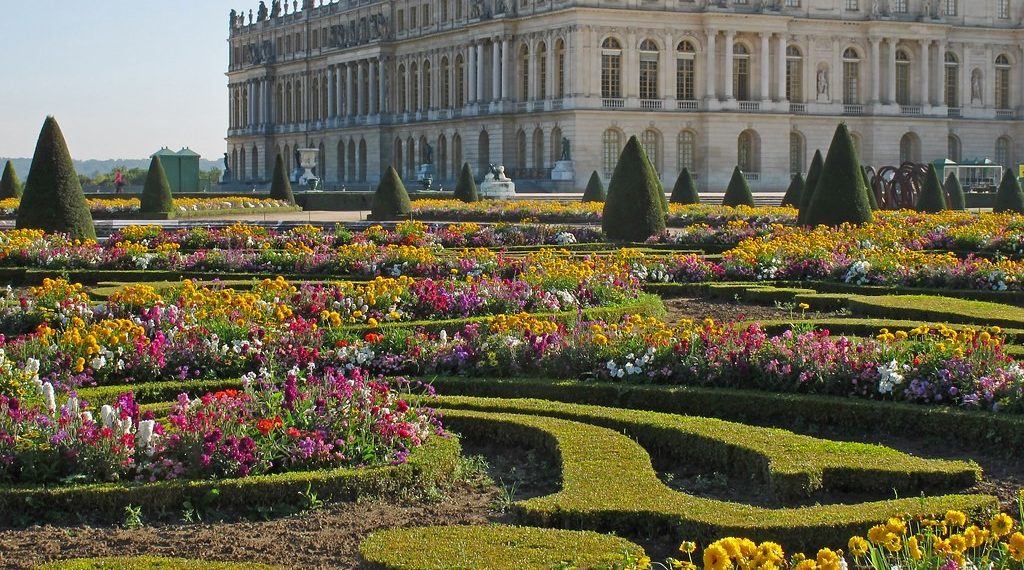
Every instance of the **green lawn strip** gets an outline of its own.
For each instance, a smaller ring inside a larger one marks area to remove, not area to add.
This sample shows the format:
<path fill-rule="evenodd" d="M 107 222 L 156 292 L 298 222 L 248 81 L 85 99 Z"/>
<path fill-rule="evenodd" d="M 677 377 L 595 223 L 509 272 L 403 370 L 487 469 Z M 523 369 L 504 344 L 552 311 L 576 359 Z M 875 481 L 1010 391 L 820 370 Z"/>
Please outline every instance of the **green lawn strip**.
<path fill-rule="evenodd" d="M 39 566 L 36 570 L 273 570 L 278 567 L 252 563 L 241 563 L 215 562 L 174 558 L 166 558 L 144 556 L 136 557 L 82 558 L 54 562 Z"/>
<path fill-rule="evenodd" d="M 441 396 L 432 403 L 445 410 L 455 409 L 550 416 L 609 428 L 635 439 L 652 453 L 672 458 L 684 464 L 701 464 L 712 470 L 724 472 L 742 479 L 753 479 L 767 483 L 776 499 L 783 503 L 804 500 L 822 490 L 851 492 L 890 493 L 895 489 L 901 496 L 918 494 L 923 491 L 947 491 L 969 487 L 981 480 L 981 469 L 974 463 L 922 459 L 883 446 L 823 440 L 779 429 L 751 426 L 711 418 L 529 399 L 500 399 L 448 396 Z"/>
<path fill-rule="evenodd" d="M 22 514 L 34 521 L 47 517 L 59 519 L 61 514 L 77 513 L 85 509 L 92 515 L 115 520 L 123 519 L 125 506 L 143 507 L 144 512 L 179 512 L 186 500 L 209 502 L 215 488 L 217 492 L 210 508 L 250 510 L 300 502 L 301 495 L 309 491 L 326 501 L 343 501 L 372 496 L 392 496 L 430 487 L 444 488 L 448 486 L 459 461 L 461 447 L 456 437 L 431 437 L 422 447 L 414 448 L 405 464 L 363 468 L 342 468 L 295 472 L 216 480 L 176 480 L 145 483 L 109 483 L 80 485 L 34 486 L 28 485 L 0 486 L 0 511 L 12 518 Z"/>
<path fill-rule="evenodd" d="M 770 334 L 778 334 L 789 329 L 795 324 L 810 324 L 816 329 L 827 329 L 834 335 L 860 336 L 873 338 L 884 328 L 891 332 L 902 331 L 907 332 L 924 325 L 935 327 L 938 323 L 914 320 L 904 320 L 873 318 L 847 318 L 843 317 L 813 318 L 801 318 L 796 314 L 794 319 L 769 319 L 756 321 L 760 327 Z M 1024 342 L 1024 328 L 1002 328 L 1001 335 L 1005 337 L 1007 343 L 1019 344 Z M 966 328 L 987 328 L 974 325 L 964 325 L 953 323 L 946 323 L 948 327 L 954 330 L 962 330 Z M 748 326 L 754 322 L 737 323 L 737 326 Z"/>
<path fill-rule="evenodd" d="M 582 382 L 573 380 L 473 378 L 442 376 L 429 379 L 440 394 L 503 398 L 528 398 L 713 417 L 748 424 L 805 430 L 817 426 L 839 427 L 851 434 L 892 433 L 955 443 L 966 448 L 998 453 L 1002 456 L 1024 456 L 1024 416 L 958 409 L 950 406 L 913 404 L 810 394 L 787 394 L 748 389 L 643 385 L 606 382 Z"/>
<path fill-rule="evenodd" d="M 1024 309 L 1011 305 L 989 302 L 928 295 L 900 295 L 866 296 L 856 295 L 849 298 L 846 305 L 853 313 L 873 317 L 932 321 L 985 326 L 997 325 L 1003 327 L 1020 328 L 1024 327 Z"/>
<path fill-rule="evenodd" d="M 1018 306 L 1024 306 L 1024 291 L 997 291 L 982 289 L 960 289 L 904 286 L 898 285 L 888 286 L 866 285 L 859 285 L 830 281 L 810 281 L 806 282 L 777 282 L 775 285 L 813 288 L 821 293 L 845 293 L 859 295 L 933 295 L 972 300 L 987 301 Z"/>
<path fill-rule="evenodd" d="M 903 513 L 936 515 L 953 508 L 973 513 L 996 507 L 995 497 L 976 495 L 953 495 L 870 502 L 851 505 L 834 505 L 779 509 L 769 509 L 691 496 L 671 490 L 660 481 L 644 448 L 626 436 L 611 429 L 549 417 L 464 410 L 447 412 L 448 423 L 468 437 L 496 444 L 523 444 L 547 451 L 560 460 L 562 472 L 562 489 L 556 493 L 515 503 L 511 510 L 521 522 L 534 525 L 669 536 L 706 543 L 723 536 L 744 536 L 756 541 L 776 540 L 789 550 L 810 550 L 824 545 L 845 546 L 850 535 L 862 533 L 872 524 Z"/>
<path fill-rule="evenodd" d="M 626 552 L 635 560 L 644 553 L 642 548 L 622 538 L 588 531 L 576 531 L 497 525 L 482 526 L 440 526 L 378 530 L 362 542 L 359 548 L 361 567 L 367 570 L 507 570 L 513 568 L 520 570 L 550 570 L 554 568 L 571 568 L 579 570 L 606 569 L 622 563 Z"/>

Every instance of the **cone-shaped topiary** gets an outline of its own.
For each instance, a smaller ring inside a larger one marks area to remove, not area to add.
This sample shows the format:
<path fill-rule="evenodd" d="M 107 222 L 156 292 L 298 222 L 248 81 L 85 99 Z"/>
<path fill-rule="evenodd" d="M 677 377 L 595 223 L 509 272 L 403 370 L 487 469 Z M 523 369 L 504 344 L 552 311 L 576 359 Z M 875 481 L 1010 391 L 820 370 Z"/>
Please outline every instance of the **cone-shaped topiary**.
<path fill-rule="evenodd" d="M 863 176 L 863 180 L 867 193 L 870 206 L 873 212 L 879 210 L 879 208 L 877 200 L 871 184 L 871 178 L 867 169 L 867 166 L 862 166 L 861 171 Z"/>
<path fill-rule="evenodd" d="M 805 183 L 802 174 L 798 173 L 793 176 L 791 182 L 782 200 L 781 206 L 788 206 L 796 208 L 799 208 L 800 203 L 804 190 Z"/>
<path fill-rule="evenodd" d="M 804 189 L 799 206 L 798 223 L 802 225 L 806 224 L 806 218 L 809 207 L 819 179 L 824 161 L 820 149 L 816 150 L 811 162 L 805 182 Z"/>
<path fill-rule="evenodd" d="M 22 194 L 22 185 L 11 161 L 7 160 L 0 182 L 0 199 L 16 198 L 20 198 Z"/>
<path fill-rule="evenodd" d="M 273 169 L 271 187 L 269 196 L 271 199 L 284 200 L 291 204 L 295 204 L 295 200 L 290 181 L 285 170 L 283 158 L 279 153 L 275 160 L 274 171 Z"/>
<path fill-rule="evenodd" d="M 603 212 L 602 228 L 608 238 L 615 241 L 630 241 L 639 242 L 663 231 L 666 227 L 664 197 L 658 176 L 636 137 L 632 135 L 621 153 L 610 182 Z"/>
<path fill-rule="evenodd" d="M 173 198 L 169 182 L 161 162 L 158 156 L 153 156 L 151 162 L 140 200 L 140 211 L 144 213 L 169 213 L 173 211 Z"/>
<path fill-rule="evenodd" d="M 808 210 L 806 223 L 813 226 L 818 225 L 838 226 L 843 223 L 859 224 L 872 221 L 873 216 L 858 156 L 848 129 L 845 123 L 840 123 L 836 130 L 825 160 Z"/>
<path fill-rule="evenodd" d="M 738 165 L 734 170 L 723 199 L 722 205 L 734 207 L 742 205 L 753 207 L 754 203 L 753 197 L 746 180 Z"/>
<path fill-rule="evenodd" d="M 593 171 L 585 190 L 582 200 L 584 202 L 605 202 L 607 195 L 603 184 L 597 171 Z"/>
<path fill-rule="evenodd" d="M 1024 193 L 1014 172 L 1010 169 L 1006 169 L 996 194 L 993 211 L 997 213 L 1004 212 L 1011 212 L 1024 213 Z"/>
<path fill-rule="evenodd" d="M 948 209 L 944 190 L 940 181 L 936 170 L 933 164 L 928 164 L 927 172 L 925 176 L 924 185 L 915 205 L 915 209 L 919 212 L 935 213 L 943 210 Z"/>
<path fill-rule="evenodd" d="M 389 165 L 376 190 L 371 207 L 371 218 L 375 220 L 398 219 L 408 219 L 411 214 L 411 201 L 402 181 L 396 170 Z"/>
<path fill-rule="evenodd" d="M 20 229 L 41 229 L 48 232 L 62 232 L 74 239 L 95 239 L 96 235 L 91 214 L 64 138 L 59 126 L 53 116 L 48 116 L 45 121 L 38 139 L 16 220 L 16 227 Z"/>
<path fill-rule="evenodd" d="M 962 187 L 955 172 L 951 172 L 944 183 L 944 188 L 947 198 L 949 209 L 963 211 L 966 207 L 966 201 L 964 192 Z"/>
<path fill-rule="evenodd" d="M 454 198 L 468 203 L 472 202 L 481 201 L 477 188 L 472 170 L 468 162 L 464 162 L 461 169 L 454 192 Z"/>
<path fill-rule="evenodd" d="M 700 204 L 700 199 L 699 194 L 692 176 L 688 169 L 684 167 L 676 180 L 670 200 L 670 203 L 681 204 Z"/>

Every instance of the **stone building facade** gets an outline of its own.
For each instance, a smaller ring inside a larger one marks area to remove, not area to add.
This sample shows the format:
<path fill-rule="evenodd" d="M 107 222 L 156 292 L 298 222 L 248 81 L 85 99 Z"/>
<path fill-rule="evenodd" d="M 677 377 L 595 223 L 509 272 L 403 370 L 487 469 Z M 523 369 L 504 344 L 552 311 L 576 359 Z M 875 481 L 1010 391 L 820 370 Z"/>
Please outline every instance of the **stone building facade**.
<path fill-rule="evenodd" d="M 695 173 L 702 191 L 722 191 L 735 164 L 740 164 L 755 190 L 782 190 L 793 172 L 804 171 L 815 149 L 825 149 L 839 120 L 849 123 L 863 162 L 877 166 L 911 160 L 989 158 L 1010 167 L 1023 158 L 1024 64 L 1024 0 L 304 0 L 283 6 L 276 1 L 230 17 L 229 126 L 226 145 L 230 163 L 239 180 L 266 180 L 278 152 L 291 168 L 295 147 L 320 148 L 320 175 L 330 188 L 372 185 L 390 163 L 409 181 L 421 163 L 433 162 L 437 180 L 452 181 L 464 160 L 479 174 L 490 163 L 501 164 L 528 189 L 553 189 L 549 172 L 562 153 L 562 138 L 569 139 L 577 189 L 595 169 L 607 180 L 627 137 L 639 136 L 667 187 L 685 165 Z"/>

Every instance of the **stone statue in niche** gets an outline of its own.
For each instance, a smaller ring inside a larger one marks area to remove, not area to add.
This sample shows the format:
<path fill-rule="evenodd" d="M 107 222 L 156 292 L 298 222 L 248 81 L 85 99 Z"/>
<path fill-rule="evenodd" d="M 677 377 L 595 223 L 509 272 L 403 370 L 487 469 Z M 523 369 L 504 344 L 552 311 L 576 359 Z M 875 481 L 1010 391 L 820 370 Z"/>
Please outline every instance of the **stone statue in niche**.
<path fill-rule="evenodd" d="M 971 96 L 972 104 L 982 104 L 982 83 L 981 70 L 977 68 L 973 70 L 971 77 Z"/>
<path fill-rule="evenodd" d="M 817 96 L 819 101 L 826 101 L 830 99 L 830 89 L 828 71 L 825 67 L 818 70 L 816 79 L 817 83 Z"/>

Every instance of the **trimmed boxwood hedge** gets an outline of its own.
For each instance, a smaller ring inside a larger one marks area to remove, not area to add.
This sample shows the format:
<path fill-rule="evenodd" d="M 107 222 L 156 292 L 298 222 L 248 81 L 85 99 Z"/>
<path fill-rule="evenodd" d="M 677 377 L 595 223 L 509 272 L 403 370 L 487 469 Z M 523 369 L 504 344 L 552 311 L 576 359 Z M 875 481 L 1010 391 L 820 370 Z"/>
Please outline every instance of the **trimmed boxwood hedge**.
<path fill-rule="evenodd" d="M 441 394 L 503 398 L 537 398 L 553 401 L 609 406 L 712 417 L 754 425 L 783 426 L 802 431 L 815 426 L 829 426 L 850 433 L 888 433 L 921 437 L 999 453 L 1004 456 L 1024 456 L 1024 417 L 980 411 L 963 410 L 946 406 L 933 406 L 805 394 L 782 394 L 755 390 L 678 386 L 661 386 L 545 379 L 480 379 L 453 377 L 435 377 L 431 381 Z"/>
<path fill-rule="evenodd" d="M 684 464 L 699 464 L 705 469 L 723 472 L 742 479 L 751 479 L 767 483 L 774 498 L 784 505 L 803 500 L 822 490 L 864 493 L 891 493 L 894 489 L 901 495 L 915 495 L 923 491 L 945 491 L 969 487 L 981 480 L 981 469 L 974 463 L 922 459 L 883 446 L 823 440 L 778 429 L 750 426 L 717 419 L 530 399 L 501 399 L 449 396 L 442 396 L 431 402 L 444 410 L 469 410 L 490 413 L 509 413 L 548 416 L 608 428 L 634 439 L 656 455 L 670 457 Z"/>
<path fill-rule="evenodd" d="M 247 563 L 214 562 L 176 558 L 144 557 L 125 557 L 85 558 L 60 561 L 46 564 L 37 568 L 37 570 L 274 570 L 276 567 L 259 564 Z"/>
<path fill-rule="evenodd" d="M 120 521 L 127 505 L 139 506 L 148 512 L 177 511 L 186 500 L 206 500 L 217 489 L 215 508 L 250 511 L 260 506 L 273 506 L 297 500 L 308 489 L 325 501 L 355 500 L 360 497 L 401 494 L 415 488 L 444 487 L 449 485 L 459 460 L 461 447 L 457 437 L 431 437 L 424 445 L 413 450 L 405 464 L 367 468 L 343 468 L 296 472 L 217 480 L 176 480 L 151 483 L 111 483 L 49 487 L 24 485 L 0 486 L 0 511 L 12 518 L 24 513 L 36 521 L 42 516 L 56 517 L 68 513 L 80 513 L 86 505 L 90 515 Z"/>
<path fill-rule="evenodd" d="M 581 570 L 609 568 L 622 563 L 626 552 L 635 560 L 644 554 L 643 548 L 622 538 L 585 531 L 574 531 L 498 525 L 483 526 L 440 526 L 413 528 L 387 529 L 372 534 L 360 545 L 359 552 L 361 567 L 367 570 L 506 570 L 512 568 L 519 570 L 546 570 L 565 567 Z"/>
<path fill-rule="evenodd" d="M 852 295 L 848 298 L 847 306 L 852 312 L 874 317 L 935 321 L 981 326 L 1024 327 L 1024 309 L 1010 305 L 982 301 L 966 300 L 946 297 L 925 295 L 904 295 L 864 296 Z"/>
<path fill-rule="evenodd" d="M 545 526 L 588 529 L 667 536 L 706 543 L 722 536 L 744 536 L 756 541 L 773 540 L 792 550 L 805 551 L 825 545 L 845 546 L 848 538 L 874 524 L 903 513 L 937 515 L 953 509 L 975 514 L 997 507 L 996 497 L 977 495 L 951 495 L 870 502 L 851 505 L 818 505 L 799 508 L 769 509 L 691 496 L 671 490 L 660 481 L 644 448 L 626 436 L 610 429 L 549 417 L 461 410 L 447 412 L 448 422 L 469 437 L 497 444 L 524 444 L 551 454 L 561 463 L 562 487 L 559 492 L 514 503 L 510 511 L 520 522 Z"/>

